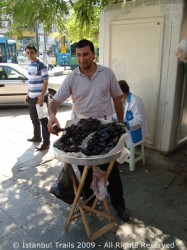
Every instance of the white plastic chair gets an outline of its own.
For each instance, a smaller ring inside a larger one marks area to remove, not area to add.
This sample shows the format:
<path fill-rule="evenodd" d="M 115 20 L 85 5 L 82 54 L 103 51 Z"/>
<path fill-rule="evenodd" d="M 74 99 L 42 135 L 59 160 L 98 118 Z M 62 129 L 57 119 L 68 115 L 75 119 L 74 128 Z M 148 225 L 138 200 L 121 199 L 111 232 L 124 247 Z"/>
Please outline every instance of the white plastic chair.
<path fill-rule="evenodd" d="M 129 163 L 129 167 L 130 171 L 135 171 L 135 163 L 141 160 L 143 161 L 143 166 L 145 163 L 145 156 L 144 143 L 143 143 L 139 145 L 138 145 L 135 147 L 133 147 L 129 149 L 130 153 L 130 157 L 124 161 L 128 163 Z M 137 147 L 140 146 L 141 148 L 141 150 L 140 151 L 136 151 L 136 147 Z"/>

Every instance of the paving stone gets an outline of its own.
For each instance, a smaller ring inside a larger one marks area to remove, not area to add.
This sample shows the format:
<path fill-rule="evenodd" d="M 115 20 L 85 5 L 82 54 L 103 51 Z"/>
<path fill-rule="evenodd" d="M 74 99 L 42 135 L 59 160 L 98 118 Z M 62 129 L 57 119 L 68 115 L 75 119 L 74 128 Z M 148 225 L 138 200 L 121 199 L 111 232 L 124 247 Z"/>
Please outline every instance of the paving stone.
<path fill-rule="evenodd" d="M 186 214 L 187 209 L 187 205 L 183 205 L 175 204 L 174 203 L 164 208 L 160 214 L 158 215 L 152 223 L 155 227 L 159 228 L 167 232 L 172 235 L 174 235 L 179 238 L 184 239 L 187 243 L 187 212 Z"/>
<path fill-rule="evenodd" d="M 8 188 L 4 188 L 3 191 L 3 195 L 1 192 L 0 197 L 0 207 L 3 209 L 9 208 L 17 206 L 19 204 L 23 204 L 30 200 L 31 196 L 32 195 L 29 195 L 24 191 L 20 189 L 19 188 L 17 184 L 15 184 Z"/>
<path fill-rule="evenodd" d="M 173 183 L 167 188 L 165 196 L 169 199 L 175 202 L 175 203 L 187 205 L 187 173 L 182 174 L 184 175 L 176 175 Z"/>
<path fill-rule="evenodd" d="M 141 191 L 137 191 L 137 192 L 133 194 L 129 194 L 126 198 L 126 206 L 129 211 L 130 214 L 132 219 L 144 220 L 144 223 L 147 225 L 152 222 L 153 219 L 165 208 L 171 203 L 165 199 L 160 197 L 153 197 L 151 194 L 142 192 Z"/>
<path fill-rule="evenodd" d="M 25 244 L 36 243 L 37 243 L 36 239 L 35 239 L 28 233 L 22 228 L 21 227 L 19 228 L 6 236 L 7 237 L 0 238 L 0 250 L 5 250 L 22 249 L 26 248 L 29 249 L 33 249 L 31 248 L 26 247 L 27 245 Z"/>
<path fill-rule="evenodd" d="M 169 234 L 163 230 L 158 228 L 158 227 L 149 226 L 145 226 L 144 222 L 139 220 L 135 220 L 132 224 L 124 224 L 121 226 L 117 232 L 118 242 L 120 242 L 124 249 L 153 249 L 151 250 L 160 249 L 164 249 L 162 250 L 171 249 L 178 249 L 182 250 L 186 249 L 186 246 L 184 242 L 174 236 Z"/>
<path fill-rule="evenodd" d="M 0 211 L 0 239 L 5 236 L 7 235 L 18 228 L 19 226 L 14 220 L 9 217 L 9 215 L 8 215 L 1 210 Z"/>
<path fill-rule="evenodd" d="M 63 226 L 65 222 L 65 218 L 61 212 L 61 215 L 57 217 L 56 216 L 55 214 L 44 214 L 44 213 L 40 215 L 42 216 L 38 216 L 34 218 L 24 225 L 23 226 L 24 229 L 28 232 L 36 239 L 39 241 L 48 242 L 58 240 L 62 235 L 64 231 Z"/>
<path fill-rule="evenodd" d="M 8 205 L 3 208 L 3 212 L 4 211 L 13 219 L 20 225 L 23 225 L 34 220 L 36 218 L 42 218 L 46 221 L 50 220 L 54 218 L 53 212 L 49 206 L 45 204 L 41 204 L 41 202 L 36 199 L 32 198 L 24 203 L 19 203 L 15 206 L 11 206 L 9 207 Z"/>

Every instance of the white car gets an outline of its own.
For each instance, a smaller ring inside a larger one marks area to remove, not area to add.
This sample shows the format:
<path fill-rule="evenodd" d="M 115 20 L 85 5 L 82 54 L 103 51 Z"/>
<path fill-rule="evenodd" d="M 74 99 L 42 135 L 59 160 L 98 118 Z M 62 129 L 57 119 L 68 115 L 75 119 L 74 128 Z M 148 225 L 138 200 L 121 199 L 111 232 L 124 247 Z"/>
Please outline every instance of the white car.
<path fill-rule="evenodd" d="M 25 69 L 17 64 L 9 63 L 0 63 L 0 104 L 24 104 L 26 93 L 27 95 L 28 85 L 28 81 L 27 74 L 28 76 L 26 69 Z M 49 101 L 51 100 L 56 92 L 60 87 L 61 84 L 59 83 L 50 82 L 50 77 L 49 79 L 49 83 L 48 87 L 49 95 Z"/>

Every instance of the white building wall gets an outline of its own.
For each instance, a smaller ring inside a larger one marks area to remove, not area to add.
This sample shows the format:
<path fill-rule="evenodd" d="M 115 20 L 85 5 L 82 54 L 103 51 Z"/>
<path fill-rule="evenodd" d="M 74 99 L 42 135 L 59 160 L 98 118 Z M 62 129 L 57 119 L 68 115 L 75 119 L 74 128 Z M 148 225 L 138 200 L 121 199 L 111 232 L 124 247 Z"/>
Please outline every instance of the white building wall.
<path fill-rule="evenodd" d="M 110 7 L 105 9 L 101 14 L 100 31 L 100 63 L 110 67 L 114 70 L 118 80 L 125 79 L 129 83 L 131 91 L 140 96 L 144 101 L 147 114 L 150 131 L 150 138 L 146 141 L 150 146 L 160 151 L 167 153 L 176 147 L 176 139 L 179 115 L 175 110 L 180 108 L 179 98 L 176 97 L 176 93 L 181 94 L 182 84 L 177 82 L 178 60 L 175 54 L 180 38 L 182 17 L 183 17 L 183 0 L 174 0 L 164 4 L 157 3 L 153 5 L 147 4 L 142 5 L 135 2 L 125 7 L 122 3 L 114 4 Z"/>

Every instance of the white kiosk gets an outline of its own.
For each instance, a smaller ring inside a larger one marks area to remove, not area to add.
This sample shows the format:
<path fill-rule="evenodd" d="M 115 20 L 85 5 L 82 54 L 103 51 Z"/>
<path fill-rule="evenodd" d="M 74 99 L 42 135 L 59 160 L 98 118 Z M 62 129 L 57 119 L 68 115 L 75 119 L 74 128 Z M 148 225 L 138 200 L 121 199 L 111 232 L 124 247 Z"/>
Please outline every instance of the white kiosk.
<path fill-rule="evenodd" d="M 185 79 L 184 63 L 180 62 L 175 54 L 179 43 L 184 37 L 187 37 L 187 7 L 184 0 L 133 0 L 131 1 L 117 1 L 108 7 L 101 13 L 100 26 L 100 53 L 99 62 L 104 65 L 111 67 L 114 71 L 118 80 L 126 80 L 130 87 L 130 90 L 141 97 L 144 101 L 147 114 L 150 133 L 150 137 L 146 143 L 151 147 L 165 154 L 167 154 L 175 149 L 187 140 L 187 82 Z"/>

